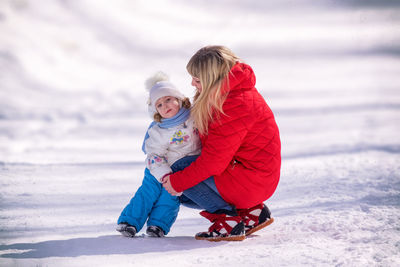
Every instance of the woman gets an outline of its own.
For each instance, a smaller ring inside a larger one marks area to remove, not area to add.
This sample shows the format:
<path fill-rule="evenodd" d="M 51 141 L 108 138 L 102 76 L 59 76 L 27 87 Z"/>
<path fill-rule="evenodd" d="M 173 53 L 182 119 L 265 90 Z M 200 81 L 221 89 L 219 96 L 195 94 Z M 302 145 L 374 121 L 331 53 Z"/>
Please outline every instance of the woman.
<path fill-rule="evenodd" d="M 163 177 L 163 186 L 170 194 L 176 195 L 183 191 L 181 199 L 184 204 L 204 209 L 200 214 L 208 219 L 213 223 L 207 231 L 196 234 L 196 239 L 203 239 L 211 241 L 230 240 L 243 240 L 248 235 L 270 224 L 273 220 L 268 209 L 263 203 L 274 193 L 279 181 L 281 160 L 279 131 L 272 112 L 263 98 L 255 88 L 255 76 L 250 66 L 244 63 L 232 52 L 228 48 L 221 46 L 207 46 L 199 50 L 190 60 L 187 65 L 187 69 L 192 78 L 192 84 L 196 89 L 191 115 L 195 122 L 202 142 L 202 153 L 190 166 L 181 171 Z"/>

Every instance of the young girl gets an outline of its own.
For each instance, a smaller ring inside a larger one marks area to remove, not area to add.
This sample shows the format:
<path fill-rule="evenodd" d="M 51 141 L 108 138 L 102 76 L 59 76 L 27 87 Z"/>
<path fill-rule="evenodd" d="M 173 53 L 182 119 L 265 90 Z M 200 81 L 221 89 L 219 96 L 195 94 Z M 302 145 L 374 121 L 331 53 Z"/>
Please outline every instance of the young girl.
<path fill-rule="evenodd" d="M 118 220 L 118 225 L 117 230 L 127 237 L 134 237 L 136 233 L 140 231 L 146 221 L 148 226 L 146 232 L 150 236 L 157 237 L 161 237 L 168 234 L 172 225 L 176 219 L 179 209 L 179 201 L 176 196 L 172 196 L 161 186 L 162 178 L 166 175 L 181 170 L 190 164 L 200 153 L 201 146 L 197 131 L 193 126 L 193 121 L 189 119 L 190 115 L 190 100 L 180 93 L 172 83 L 168 81 L 168 77 L 164 73 L 160 72 L 155 75 L 146 81 L 146 86 L 149 91 L 149 98 L 148 109 L 150 114 L 154 120 L 150 125 L 143 142 L 142 149 L 147 156 L 145 174 L 142 184 L 139 188 L 130 202 L 123 210 Z"/>
<path fill-rule="evenodd" d="M 251 67 L 243 62 L 228 48 L 221 46 L 208 46 L 202 48 L 194 54 L 187 65 L 187 69 L 192 78 L 192 85 L 197 89 L 191 114 L 199 131 L 202 143 L 202 151 L 200 156 L 189 166 L 183 170 L 167 176 L 163 181 L 164 188 L 173 195 L 183 191 L 182 199 L 186 197 L 186 202 L 192 201 L 204 210 L 200 214 L 213 223 L 207 231 L 198 233 L 195 238 L 212 241 L 229 240 L 243 240 L 245 236 L 261 229 L 270 224 L 273 220 L 267 207 L 263 202 L 272 196 L 279 182 L 281 161 L 281 146 L 278 128 L 272 112 L 263 98 L 255 87 L 255 75 Z M 225 201 L 225 205 L 217 206 L 207 198 L 203 198 L 204 194 L 219 194 Z"/>

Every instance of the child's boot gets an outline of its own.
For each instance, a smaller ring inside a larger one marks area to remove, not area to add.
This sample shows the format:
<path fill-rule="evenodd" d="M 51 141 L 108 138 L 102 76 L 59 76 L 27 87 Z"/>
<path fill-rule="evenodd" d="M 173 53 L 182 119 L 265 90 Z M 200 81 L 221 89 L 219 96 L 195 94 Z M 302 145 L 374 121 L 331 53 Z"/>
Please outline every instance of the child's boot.
<path fill-rule="evenodd" d="M 152 237 L 164 237 L 165 234 L 164 233 L 163 229 L 157 226 L 148 226 L 147 231 L 146 229 L 146 234 Z"/>
<path fill-rule="evenodd" d="M 134 237 L 136 235 L 137 231 L 135 227 L 126 223 L 121 223 L 117 226 L 116 230 L 126 237 Z"/>

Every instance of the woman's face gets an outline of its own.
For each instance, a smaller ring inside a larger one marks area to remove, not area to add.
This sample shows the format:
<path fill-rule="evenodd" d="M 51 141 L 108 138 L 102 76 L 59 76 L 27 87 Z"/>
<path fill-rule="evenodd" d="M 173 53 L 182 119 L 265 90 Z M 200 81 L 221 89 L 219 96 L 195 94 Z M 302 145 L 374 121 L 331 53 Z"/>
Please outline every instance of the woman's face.
<path fill-rule="evenodd" d="M 202 87 L 200 81 L 200 79 L 192 76 L 192 80 L 191 85 L 195 87 L 199 93 L 202 91 Z"/>
<path fill-rule="evenodd" d="M 180 108 L 179 102 L 177 98 L 170 96 L 165 96 L 158 99 L 155 104 L 157 111 L 160 114 L 162 118 L 171 118 L 177 114 Z"/>

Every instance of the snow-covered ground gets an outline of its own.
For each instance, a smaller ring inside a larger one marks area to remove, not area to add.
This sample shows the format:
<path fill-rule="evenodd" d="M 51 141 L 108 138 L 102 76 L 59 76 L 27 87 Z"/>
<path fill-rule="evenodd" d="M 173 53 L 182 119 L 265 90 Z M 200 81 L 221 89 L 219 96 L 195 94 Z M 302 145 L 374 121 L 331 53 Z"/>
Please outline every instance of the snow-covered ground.
<path fill-rule="evenodd" d="M 396 1 L 361 0 L 315 1 L 308 0 L 288 1 L 205 1 L 45 0 L 1 0 L 0 5 L 0 266 L 400 266 L 400 88 L 400 4 Z M 169 235 L 162 239 L 148 238 L 141 231 L 135 239 L 124 238 L 115 231 L 115 224 L 121 210 L 141 183 L 144 167 L 144 157 L 140 149 L 143 135 L 150 120 L 146 113 L 143 81 L 157 70 L 165 70 L 174 82 L 190 97 L 193 93 L 185 66 L 191 55 L 201 47 L 210 44 L 222 44 L 229 47 L 253 67 L 257 76 L 257 86 L 273 110 L 281 131 L 283 160 L 281 181 L 275 195 L 267 201 L 275 219 L 272 225 L 241 242 L 210 242 L 193 240 L 194 233 L 207 229 L 210 224 L 195 211 L 183 207 Z"/>

